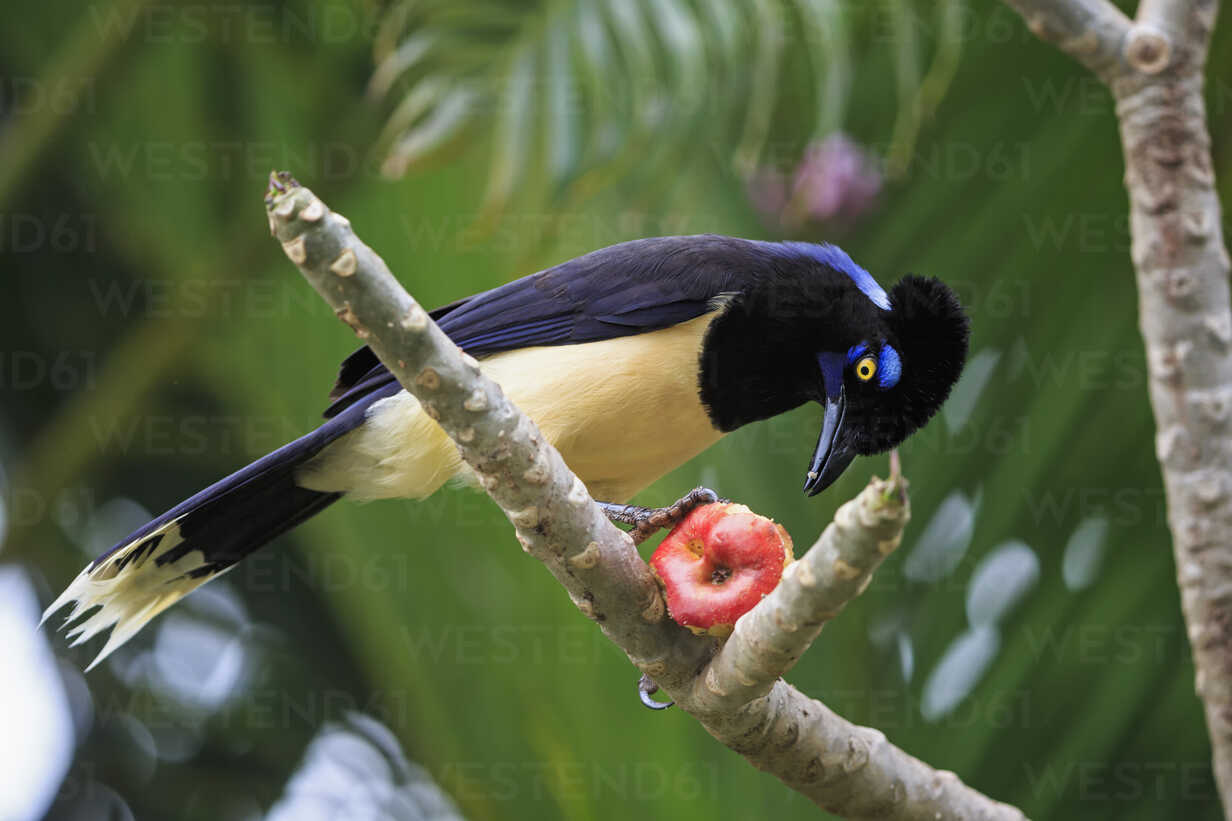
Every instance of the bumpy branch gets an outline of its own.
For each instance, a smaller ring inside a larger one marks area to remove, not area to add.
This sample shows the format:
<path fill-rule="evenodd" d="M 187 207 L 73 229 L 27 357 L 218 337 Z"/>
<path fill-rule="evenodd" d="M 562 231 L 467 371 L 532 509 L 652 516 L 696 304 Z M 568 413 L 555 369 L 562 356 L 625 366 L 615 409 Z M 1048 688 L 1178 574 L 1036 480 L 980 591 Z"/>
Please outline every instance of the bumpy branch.
<path fill-rule="evenodd" d="M 777 772 L 784 781 L 829 811 L 847 818 L 945 818 L 1024 819 L 1023 814 L 1013 807 L 988 801 L 973 805 L 970 791 L 953 773 L 935 770 L 889 743 L 880 731 L 850 724 L 817 701 L 804 696 L 781 679 L 818 635 L 822 627 L 867 587 L 877 566 L 897 547 L 909 515 L 904 481 L 897 475 L 887 482 L 874 478 L 857 498 L 844 504 L 814 546 L 785 573 L 780 586 L 737 622 L 733 635 L 679 701 L 718 740 L 748 757 L 757 767 Z"/>
<path fill-rule="evenodd" d="M 1115 98 L 1126 167 L 1125 182 L 1130 201 L 1131 252 L 1140 299 L 1140 325 L 1146 347 L 1150 397 L 1157 425 L 1156 451 L 1162 470 L 1183 609 L 1197 671 L 1196 687 L 1204 705 L 1213 751 L 1214 772 L 1226 813 L 1232 811 L 1232 439 L 1227 428 L 1232 407 L 1232 311 L 1228 286 L 1229 262 L 1222 233 L 1220 207 L 1215 189 L 1203 96 L 1203 68 L 1218 5 L 1214 0 L 1143 0 L 1120 55 L 1101 45 L 1103 76 Z M 1089 7 L 1092 1 L 1006 0 L 1030 21 L 1042 8 Z M 1067 31 L 1068 40 L 1085 38 L 1088 32 L 1080 27 Z M 1104 19 L 1120 15 L 1105 10 Z"/>
<path fill-rule="evenodd" d="M 875 478 L 857 498 L 842 505 L 815 545 L 800 559 L 788 567 L 779 586 L 738 622 L 729 640 L 698 679 L 693 692 L 693 707 L 708 713 L 721 713 L 735 709 L 765 695 L 778 678 L 790 670 L 827 623 L 868 586 L 877 567 L 898 545 L 909 514 L 904 480 L 898 475 L 886 483 Z"/>
<path fill-rule="evenodd" d="M 667 618 L 659 589 L 628 536 L 610 524 L 553 447 L 482 371 L 479 363 L 459 350 L 400 286 L 378 255 L 357 238 L 347 221 L 286 175 L 273 175 L 267 202 L 271 231 L 311 284 L 451 437 L 487 492 L 509 518 L 524 549 L 545 564 L 578 606 L 646 673 L 720 740 L 823 807 L 856 818 L 916 820 L 937 818 L 1022 819 L 1022 814 L 963 785 L 952 773 L 936 771 L 890 744 L 880 732 L 852 725 L 776 678 L 791 664 L 747 662 L 743 646 L 755 655 L 760 621 L 735 626 L 741 643 L 717 654 L 715 640 L 696 637 Z M 766 633 L 767 639 L 799 656 L 828 614 L 860 591 L 868 575 L 899 536 L 906 515 L 906 501 L 899 491 L 875 480 L 827 532 L 792 577 L 789 591 L 773 600 L 800 621 L 802 640 L 782 640 L 783 624 Z M 756 669 L 764 685 L 754 697 L 722 692 L 729 671 Z M 704 671 L 715 670 L 708 687 Z"/>

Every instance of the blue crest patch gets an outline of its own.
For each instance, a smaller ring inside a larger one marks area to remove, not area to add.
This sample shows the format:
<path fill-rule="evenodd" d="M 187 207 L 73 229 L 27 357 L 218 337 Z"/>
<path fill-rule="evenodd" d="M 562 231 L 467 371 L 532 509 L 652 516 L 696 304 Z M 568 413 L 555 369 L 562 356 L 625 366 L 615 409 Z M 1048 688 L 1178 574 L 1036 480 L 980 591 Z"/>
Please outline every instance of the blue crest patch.
<path fill-rule="evenodd" d="M 847 275 L 861 292 L 865 294 L 875 305 L 884 310 L 891 310 L 891 304 L 887 294 L 869 272 L 854 262 L 847 253 L 835 245 L 827 244 L 818 244 L 800 241 L 787 241 L 770 245 L 811 258 Z"/>

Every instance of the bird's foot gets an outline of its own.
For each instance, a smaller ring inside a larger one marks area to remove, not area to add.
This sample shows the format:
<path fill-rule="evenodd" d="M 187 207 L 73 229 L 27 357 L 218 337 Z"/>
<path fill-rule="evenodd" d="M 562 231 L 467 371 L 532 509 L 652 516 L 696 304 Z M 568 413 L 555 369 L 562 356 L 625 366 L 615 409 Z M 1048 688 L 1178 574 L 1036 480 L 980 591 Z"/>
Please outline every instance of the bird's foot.
<path fill-rule="evenodd" d="M 651 696 L 659 690 L 658 686 L 649 676 L 643 674 L 638 683 L 638 689 L 639 697 L 643 705 L 652 710 L 664 710 L 674 705 L 673 701 L 662 702 L 654 700 Z"/>
<path fill-rule="evenodd" d="M 699 487 L 692 490 L 670 506 L 658 508 L 650 508 L 633 505 L 625 505 L 603 502 L 598 503 L 609 519 L 614 522 L 630 525 L 632 529 L 630 533 L 635 544 L 639 544 L 659 530 L 673 527 L 696 508 L 704 505 L 722 501 L 715 491 L 704 487 Z"/>

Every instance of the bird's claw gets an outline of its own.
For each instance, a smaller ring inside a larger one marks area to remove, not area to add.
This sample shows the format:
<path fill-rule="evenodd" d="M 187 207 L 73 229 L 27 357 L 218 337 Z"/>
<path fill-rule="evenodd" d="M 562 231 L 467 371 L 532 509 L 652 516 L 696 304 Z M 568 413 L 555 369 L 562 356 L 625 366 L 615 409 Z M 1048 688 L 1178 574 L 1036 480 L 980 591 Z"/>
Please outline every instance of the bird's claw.
<path fill-rule="evenodd" d="M 626 524 L 632 527 L 630 533 L 635 544 L 640 544 L 659 530 L 673 527 L 697 507 L 717 502 L 723 501 L 714 490 L 698 486 L 669 506 L 658 508 L 649 508 L 632 505 L 622 505 L 600 502 L 600 506 L 611 521 Z"/>
<path fill-rule="evenodd" d="M 674 705 L 674 701 L 660 702 L 650 697 L 659 690 L 658 686 L 648 675 L 643 674 L 638 683 L 638 689 L 639 697 L 643 705 L 652 710 L 664 710 Z"/>

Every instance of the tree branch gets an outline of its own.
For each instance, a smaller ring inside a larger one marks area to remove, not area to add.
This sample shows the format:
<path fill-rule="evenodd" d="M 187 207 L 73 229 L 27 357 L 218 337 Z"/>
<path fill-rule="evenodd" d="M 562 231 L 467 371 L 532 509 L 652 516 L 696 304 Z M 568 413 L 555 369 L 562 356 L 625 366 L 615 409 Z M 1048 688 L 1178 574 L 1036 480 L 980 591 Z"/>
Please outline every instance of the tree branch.
<path fill-rule="evenodd" d="M 668 620 L 659 588 L 628 536 L 611 525 L 555 450 L 482 371 L 479 363 L 458 349 L 396 281 L 380 257 L 356 237 L 347 221 L 286 175 L 272 176 L 267 202 L 271 231 L 314 288 L 376 353 L 380 359 L 456 443 L 464 460 L 513 524 L 522 547 L 545 564 L 570 595 L 576 606 L 685 709 L 696 716 L 711 734 L 822 807 L 856 818 L 915 820 L 941 818 L 1022 819 L 1022 814 L 963 785 L 952 773 L 936 771 L 890 744 L 880 732 L 848 723 L 777 678 L 777 669 L 785 670 L 782 653 L 802 652 L 823 621 L 861 590 L 881 557 L 896 544 L 906 517 L 906 498 L 875 479 L 800 563 L 785 592 L 759 607 L 766 615 L 736 623 L 741 649 L 719 652 L 714 681 L 720 684 L 746 666 L 743 657 L 756 658 L 759 624 L 778 611 L 800 619 L 802 641 L 784 638 L 782 624 L 765 635 L 780 649 L 777 663 L 755 663 L 764 684 L 758 697 L 746 698 L 698 685 L 717 647 L 715 640 L 695 636 Z M 860 571 L 843 570 L 847 556 Z"/>
<path fill-rule="evenodd" d="M 1214 22 L 1215 4 L 1190 0 L 1141 0 L 1136 17 L 1137 25 L 1157 31 L 1171 43 L 1199 43 L 1205 51 L 1205 43 Z"/>
<path fill-rule="evenodd" d="M 891 744 L 880 730 L 852 724 L 780 679 L 775 682 L 767 695 L 729 713 L 694 714 L 713 737 L 746 757 L 756 768 L 768 771 L 827 811 L 851 819 L 911 819 L 917 821 L 940 819 L 978 819 L 982 821 L 1025 821 L 1025 815 L 1014 807 L 992 800 L 964 785 L 954 773 L 935 769 Z"/>
<path fill-rule="evenodd" d="M 1124 61 L 1124 42 L 1131 28 L 1131 21 L 1108 0 L 1006 0 L 1025 20 L 1030 30 L 1042 39 L 1053 43 L 1100 76 L 1109 76 L 1117 71 Z"/>
<path fill-rule="evenodd" d="M 1196 689 L 1203 702 L 1212 745 L 1214 773 L 1226 813 L 1232 811 L 1232 439 L 1227 428 L 1232 401 L 1232 312 L 1228 284 L 1229 266 L 1213 172 L 1203 95 L 1203 66 L 1218 7 L 1216 0 L 1143 0 L 1128 38 L 1125 62 L 1103 76 L 1115 97 L 1126 168 L 1125 182 L 1130 202 L 1131 253 L 1140 299 L 1140 325 L 1147 353 L 1150 398 L 1157 425 L 1156 450 L 1161 466 L 1183 610 L 1197 670 Z M 1090 2 L 1050 3 L 1006 0 L 1031 21 L 1027 9 L 1043 5 L 1085 7 Z"/>

